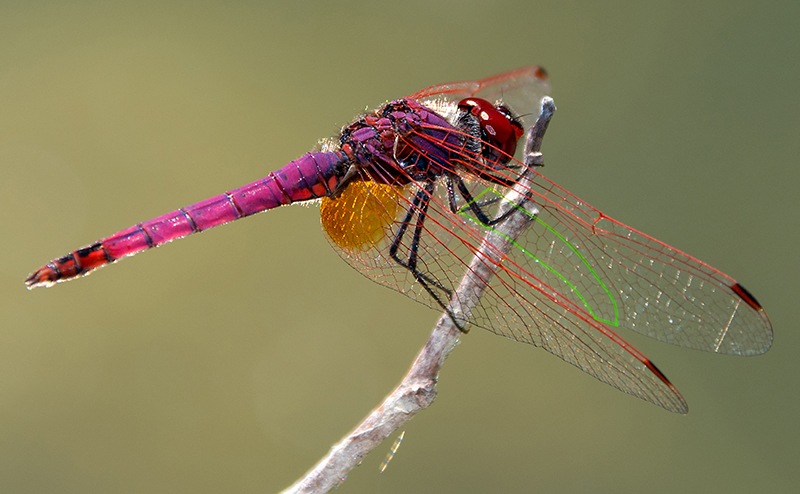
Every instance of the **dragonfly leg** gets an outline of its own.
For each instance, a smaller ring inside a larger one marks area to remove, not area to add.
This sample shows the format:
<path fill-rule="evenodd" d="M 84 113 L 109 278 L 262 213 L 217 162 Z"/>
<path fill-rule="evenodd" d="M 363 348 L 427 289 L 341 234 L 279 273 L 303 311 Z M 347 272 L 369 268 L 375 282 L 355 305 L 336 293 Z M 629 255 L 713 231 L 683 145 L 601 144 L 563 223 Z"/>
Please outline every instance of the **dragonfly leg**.
<path fill-rule="evenodd" d="M 483 208 L 499 201 L 501 197 L 496 197 L 483 201 L 476 201 L 460 176 L 453 174 L 448 174 L 446 178 L 448 186 L 448 193 L 451 211 L 457 214 L 462 213 L 468 210 L 472 211 L 479 222 L 486 226 L 492 226 L 503 221 L 515 210 L 523 208 L 532 196 L 531 189 L 526 189 L 522 198 L 495 218 L 490 219 Z M 540 113 L 535 123 L 529 130 L 526 137 L 524 156 L 524 168 L 515 180 L 511 181 L 489 174 L 480 177 L 501 185 L 512 186 L 520 182 L 536 167 L 544 166 L 543 156 L 540 150 L 544 135 L 555 110 L 553 99 L 547 97 L 542 99 Z M 453 182 L 457 183 L 457 188 L 466 203 L 464 207 L 457 207 L 453 187 Z"/>
<path fill-rule="evenodd" d="M 393 260 L 403 267 L 411 272 L 415 279 L 428 293 L 439 306 L 443 308 L 462 331 L 467 332 L 458 322 L 456 318 L 439 292 L 445 293 L 448 301 L 452 296 L 452 291 L 435 279 L 418 268 L 418 256 L 421 237 L 430 199 L 435 189 L 435 182 L 428 182 L 423 190 L 417 192 L 399 228 L 396 233 L 389 249 L 389 253 Z M 407 259 L 403 259 L 398 255 L 398 251 L 408 231 L 408 226 L 414 221 L 414 227 L 411 237 Z"/>
<path fill-rule="evenodd" d="M 435 181 L 426 179 L 423 189 L 417 192 L 404 218 L 396 232 L 388 252 L 395 262 L 411 272 L 415 279 L 428 293 L 437 304 L 443 308 L 461 331 L 467 330 L 444 301 L 452 298 L 452 290 L 446 287 L 432 276 L 418 269 L 418 257 L 422 232 L 430 201 L 435 191 Z M 476 201 L 460 176 L 452 173 L 445 173 L 445 177 L 449 207 L 456 214 L 469 209 L 482 224 L 489 226 L 502 222 L 519 208 L 523 208 L 531 198 L 533 192 L 528 189 L 516 203 L 503 211 L 495 218 L 491 219 L 483 209 L 501 199 L 496 197 L 485 201 Z M 542 102 L 542 108 L 538 119 L 526 137 L 524 168 L 517 178 L 513 180 L 493 174 L 481 172 L 477 175 L 483 179 L 502 186 L 511 187 L 515 185 L 532 172 L 532 168 L 543 165 L 542 155 L 539 151 L 545 131 L 555 109 L 552 99 L 546 97 Z M 405 260 L 397 253 L 413 221 L 414 227 L 408 247 L 408 255 Z M 467 203 L 462 207 L 457 206 L 456 190 Z"/>
<path fill-rule="evenodd" d="M 499 201 L 501 197 L 496 197 L 476 202 L 468 192 L 465 198 L 467 205 L 458 207 L 455 190 L 453 184 L 455 182 L 459 182 L 459 190 L 464 197 L 461 187 L 463 183 L 457 175 L 449 173 L 445 175 L 445 181 L 449 206 L 451 212 L 455 214 L 462 214 L 471 209 L 476 205 L 480 208 L 486 207 Z M 482 210 L 480 213 L 476 213 L 476 216 L 483 213 Z M 483 215 L 488 218 L 488 215 Z"/>
<path fill-rule="evenodd" d="M 510 208 L 508 208 L 495 218 L 491 219 L 482 209 L 498 201 L 502 198 L 497 197 L 483 201 L 476 201 L 460 177 L 456 176 L 450 178 L 457 183 L 459 192 L 466 202 L 465 206 L 453 210 L 454 213 L 464 213 L 467 209 L 471 210 L 480 223 L 486 226 L 492 226 L 503 221 L 514 211 L 522 207 L 532 197 L 529 191 L 516 203 Z M 454 199 L 451 203 L 451 208 L 454 206 Z"/>

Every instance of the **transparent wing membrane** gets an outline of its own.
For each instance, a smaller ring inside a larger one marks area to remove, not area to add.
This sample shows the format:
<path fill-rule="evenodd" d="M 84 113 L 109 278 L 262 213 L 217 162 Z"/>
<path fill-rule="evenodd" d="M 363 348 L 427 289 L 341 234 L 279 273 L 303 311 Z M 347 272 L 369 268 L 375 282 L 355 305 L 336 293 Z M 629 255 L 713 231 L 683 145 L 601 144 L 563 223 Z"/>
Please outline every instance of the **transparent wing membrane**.
<path fill-rule="evenodd" d="M 693 349 L 738 355 L 762 354 L 771 345 L 772 330 L 764 310 L 734 279 L 698 260 L 609 217 L 534 171 L 526 203 L 510 205 L 528 214 L 531 224 L 499 265 L 469 323 L 514 340 L 538 346 L 620 390 L 676 412 L 686 412 L 686 402 L 662 373 L 643 355 L 618 335 L 618 328 L 625 327 L 658 340 Z M 495 218 L 503 205 L 506 188 L 497 183 L 514 183 L 525 166 L 519 160 L 489 171 L 477 155 L 465 149 L 451 149 L 454 158 L 430 194 L 423 185 L 406 177 L 398 181 L 411 184 L 395 187 L 396 213 L 392 221 L 386 221 L 379 241 L 364 249 L 351 249 L 331 241 L 345 260 L 368 277 L 437 310 L 442 308 L 464 275 L 487 232 L 494 227 L 481 223 L 467 201 L 474 202 L 490 218 Z M 527 131 L 539 113 L 538 104 L 548 87 L 535 69 L 524 69 L 485 81 L 449 84 L 434 87 L 413 95 L 437 108 L 452 100 L 476 95 L 501 101 L 522 117 Z M 416 254 L 415 273 L 396 259 L 406 260 Z M 455 174 L 469 193 L 462 194 L 447 173 Z M 373 196 L 380 188 L 360 188 L 352 193 Z M 428 135 L 423 128 L 416 137 Z M 388 254 L 394 245 L 396 257 Z M 354 201 L 375 202 L 365 198 Z"/>

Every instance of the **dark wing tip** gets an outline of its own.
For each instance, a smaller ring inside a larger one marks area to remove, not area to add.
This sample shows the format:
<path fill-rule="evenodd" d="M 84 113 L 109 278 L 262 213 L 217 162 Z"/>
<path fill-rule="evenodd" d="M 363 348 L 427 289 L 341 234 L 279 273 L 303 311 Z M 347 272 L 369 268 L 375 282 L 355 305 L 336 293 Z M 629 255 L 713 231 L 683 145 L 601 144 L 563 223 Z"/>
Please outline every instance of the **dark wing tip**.
<path fill-rule="evenodd" d="M 746 303 L 752 308 L 757 311 L 764 311 L 763 307 L 749 291 L 737 282 L 730 287 L 734 293 L 742 299 Z"/>
<path fill-rule="evenodd" d="M 661 380 L 663 384 L 669 388 L 671 392 L 670 400 L 666 401 L 658 401 L 656 403 L 669 411 L 685 415 L 688 413 L 688 405 L 685 400 L 677 389 L 670 381 L 662 371 L 659 370 L 651 360 L 646 358 L 642 361 L 646 367 Z"/>
<path fill-rule="evenodd" d="M 753 344 L 748 348 L 748 352 L 742 354 L 753 355 L 763 354 L 768 351 L 772 344 L 773 335 L 772 326 L 764 308 L 749 291 L 737 282 L 729 287 L 741 301 L 754 310 L 760 320 L 759 326 L 750 326 L 748 329 L 753 340 Z"/>

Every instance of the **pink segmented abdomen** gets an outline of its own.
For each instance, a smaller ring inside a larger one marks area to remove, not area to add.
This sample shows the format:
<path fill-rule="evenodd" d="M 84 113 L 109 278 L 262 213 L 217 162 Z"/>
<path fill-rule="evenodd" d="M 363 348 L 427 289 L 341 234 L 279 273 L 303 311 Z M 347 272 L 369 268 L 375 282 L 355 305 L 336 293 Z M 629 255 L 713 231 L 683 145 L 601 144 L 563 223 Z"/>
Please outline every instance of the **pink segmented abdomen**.
<path fill-rule="evenodd" d="M 346 171 L 344 152 L 329 152 L 309 153 L 291 162 L 279 170 L 269 173 L 265 178 L 219 195 L 138 224 L 54 260 L 32 273 L 26 280 L 27 287 L 50 286 L 58 282 L 82 276 L 97 268 L 142 251 L 246 216 L 296 202 L 314 199 L 329 195 Z"/>

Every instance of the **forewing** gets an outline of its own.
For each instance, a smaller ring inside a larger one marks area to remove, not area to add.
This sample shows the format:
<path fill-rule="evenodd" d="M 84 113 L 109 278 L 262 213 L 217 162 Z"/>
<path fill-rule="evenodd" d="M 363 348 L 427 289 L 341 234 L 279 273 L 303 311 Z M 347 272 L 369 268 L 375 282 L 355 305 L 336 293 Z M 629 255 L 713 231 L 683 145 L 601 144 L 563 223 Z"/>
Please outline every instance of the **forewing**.
<path fill-rule="evenodd" d="M 772 340 L 771 325 L 764 310 L 752 296 L 731 277 L 693 257 L 607 216 L 541 175 L 536 173 L 531 193 L 538 210 L 531 227 L 519 242 L 526 250 L 515 249 L 515 263 L 510 267 L 537 287 L 557 293 L 565 300 L 560 311 L 579 313 L 601 325 L 612 327 L 623 326 L 658 340 L 694 349 L 736 355 L 760 354 L 768 350 Z"/>

